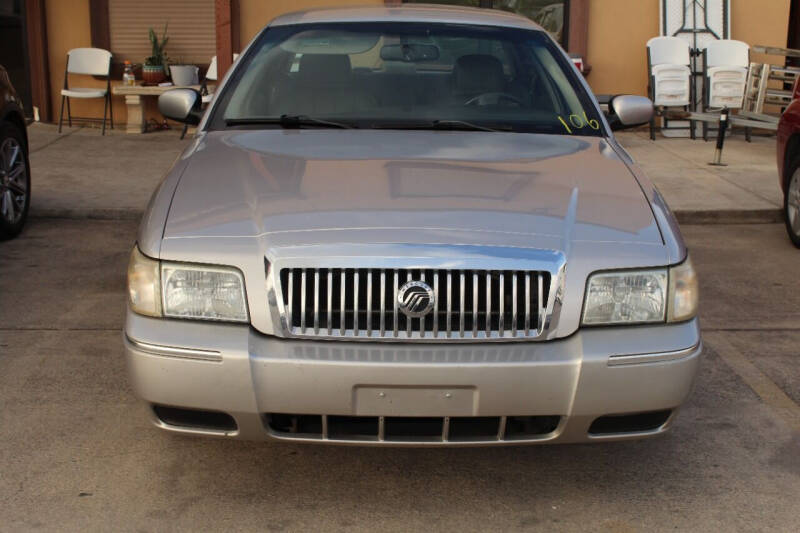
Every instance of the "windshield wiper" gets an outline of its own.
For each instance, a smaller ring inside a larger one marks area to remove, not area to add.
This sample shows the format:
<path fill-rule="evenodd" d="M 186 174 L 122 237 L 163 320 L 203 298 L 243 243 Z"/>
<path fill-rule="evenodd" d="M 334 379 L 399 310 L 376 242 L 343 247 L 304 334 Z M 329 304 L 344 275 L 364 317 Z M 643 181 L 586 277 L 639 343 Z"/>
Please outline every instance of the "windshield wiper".
<path fill-rule="evenodd" d="M 261 117 L 239 118 L 229 118 L 224 120 L 227 126 L 254 125 L 267 125 L 274 124 L 286 129 L 298 129 L 304 126 L 314 126 L 330 128 L 350 129 L 355 127 L 349 124 L 319 119 L 304 115 L 289 115 L 285 114 L 278 117 Z"/>
<path fill-rule="evenodd" d="M 480 131 L 493 132 L 510 131 L 513 129 L 509 126 L 499 126 L 491 127 L 460 120 L 455 120 L 443 119 L 441 120 L 435 120 L 427 122 L 406 122 L 388 123 L 382 124 L 380 123 L 370 126 L 376 129 L 426 130 L 440 130 L 463 131 Z"/>
<path fill-rule="evenodd" d="M 511 127 L 489 127 L 460 120 L 435 120 L 431 122 L 433 129 L 442 130 L 470 130 L 477 131 L 498 132 L 502 130 L 510 131 Z"/>

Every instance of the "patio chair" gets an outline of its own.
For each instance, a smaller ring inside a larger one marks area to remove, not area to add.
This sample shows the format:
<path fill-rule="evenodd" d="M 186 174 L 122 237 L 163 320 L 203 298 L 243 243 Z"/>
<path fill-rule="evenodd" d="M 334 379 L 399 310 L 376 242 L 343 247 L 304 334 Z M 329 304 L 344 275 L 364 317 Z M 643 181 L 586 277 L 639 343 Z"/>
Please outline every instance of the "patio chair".
<path fill-rule="evenodd" d="M 211 102 L 213 98 L 213 93 L 209 93 L 207 85 L 208 81 L 218 81 L 217 62 L 217 56 L 213 56 L 208 69 L 201 85 L 200 90 L 203 105 L 205 106 Z M 188 131 L 188 124 L 184 124 L 180 138 L 183 139 Z M 239 55 L 238 53 L 233 53 L 233 63 L 238 59 Z"/>
<path fill-rule="evenodd" d="M 61 104 L 58 133 L 62 131 L 64 105 L 66 100 L 68 119 L 68 125 L 72 127 L 72 119 L 70 103 L 70 98 L 87 99 L 104 98 L 104 111 L 102 127 L 102 135 L 105 134 L 106 121 L 110 112 L 110 125 L 113 130 L 113 108 L 111 108 L 110 69 L 112 54 L 108 51 L 96 48 L 77 48 L 69 51 L 67 55 L 67 62 L 64 77 L 64 85 L 61 91 Z M 98 77 L 104 77 L 106 81 L 106 88 L 69 87 L 69 74 L 88 75 Z M 84 117 L 73 117 L 84 121 L 98 120 L 92 118 Z"/>
<path fill-rule="evenodd" d="M 703 51 L 704 78 L 703 106 L 704 110 L 725 108 L 734 109 L 742 109 L 747 84 L 748 70 L 750 63 L 750 46 L 743 42 L 734 40 L 719 40 L 711 42 Z M 703 127 L 703 136 L 707 141 L 708 135 L 708 123 L 704 122 Z"/>
<path fill-rule="evenodd" d="M 679 38 L 666 36 L 652 38 L 647 43 L 647 53 L 649 80 L 649 96 L 657 109 L 669 107 L 681 107 L 688 108 L 691 103 L 692 86 L 690 64 L 691 64 L 689 43 Z M 655 141 L 655 116 L 650 125 L 650 138 Z M 692 125 L 691 130 L 693 135 L 694 129 Z"/>

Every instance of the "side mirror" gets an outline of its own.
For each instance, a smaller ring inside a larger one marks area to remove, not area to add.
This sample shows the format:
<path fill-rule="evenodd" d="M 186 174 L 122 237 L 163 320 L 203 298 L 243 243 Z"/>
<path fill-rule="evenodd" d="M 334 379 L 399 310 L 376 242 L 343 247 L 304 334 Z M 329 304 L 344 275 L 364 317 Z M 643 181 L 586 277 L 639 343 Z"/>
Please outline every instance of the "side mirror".
<path fill-rule="evenodd" d="M 198 125 L 202 117 L 201 105 L 202 103 L 202 97 L 198 91 L 191 89 L 173 89 L 161 94 L 158 99 L 158 107 L 161 114 L 170 119 L 191 125 Z"/>
<path fill-rule="evenodd" d="M 647 124 L 651 121 L 654 115 L 654 107 L 652 101 L 648 98 L 640 96 L 630 95 L 618 95 L 610 98 L 608 102 L 608 109 L 607 116 L 611 129 L 615 131 Z"/>

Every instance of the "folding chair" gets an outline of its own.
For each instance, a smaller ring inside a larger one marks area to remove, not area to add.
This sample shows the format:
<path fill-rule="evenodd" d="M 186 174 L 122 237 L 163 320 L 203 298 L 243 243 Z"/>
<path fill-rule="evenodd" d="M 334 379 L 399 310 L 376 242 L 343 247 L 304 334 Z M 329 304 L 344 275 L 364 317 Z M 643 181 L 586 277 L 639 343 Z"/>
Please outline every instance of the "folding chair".
<path fill-rule="evenodd" d="M 663 115 L 663 109 L 667 107 L 683 107 L 688 109 L 691 103 L 691 68 L 690 49 L 688 43 L 680 38 L 667 36 L 651 38 L 647 43 L 647 50 L 649 85 L 649 96 L 657 109 L 661 108 Z M 650 138 L 655 141 L 655 115 L 650 124 Z M 691 131 L 693 137 L 694 130 L 692 126 Z"/>
<path fill-rule="evenodd" d="M 748 77 L 748 70 L 750 63 L 750 46 L 743 42 L 734 40 L 719 40 L 711 42 L 703 51 L 704 65 L 704 78 L 703 110 L 727 108 L 732 109 L 739 109 L 743 107 Z M 708 122 L 703 122 L 703 139 L 708 140 Z"/>
<path fill-rule="evenodd" d="M 63 119 L 64 104 L 66 100 L 68 116 L 68 125 L 72 127 L 72 120 L 70 104 L 70 98 L 89 99 L 104 98 L 104 110 L 102 130 L 104 136 L 107 117 L 110 111 L 110 125 L 113 130 L 113 108 L 110 109 L 111 100 L 110 81 L 110 68 L 112 54 L 108 51 L 96 48 L 77 48 L 69 51 L 67 55 L 67 64 L 64 76 L 64 86 L 61 92 L 61 105 L 58 130 L 61 134 Z M 106 88 L 97 88 L 69 87 L 69 74 L 77 74 L 88 75 L 106 78 Z M 83 120 L 97 120 L 91 118 L 83 117 L 74 117 Z"/>
<path fill-rule="evenodd" d="M 213 98 L 213 93 L 209 93 L 207 85 L 208 81 L 218 81 L 217 60 L 217 56 L 213 56 L 211 60 L 210 64 L 200 88 L 200 90 L 202 101 L 202 105 L 205 106 L 211 102 Z M 184 124 L 180 138 L 183 139 L 188 131 L 188 124 Z M 233 63 L 238 59 L 239 55 L 238 53 L 233 53 Z"/>

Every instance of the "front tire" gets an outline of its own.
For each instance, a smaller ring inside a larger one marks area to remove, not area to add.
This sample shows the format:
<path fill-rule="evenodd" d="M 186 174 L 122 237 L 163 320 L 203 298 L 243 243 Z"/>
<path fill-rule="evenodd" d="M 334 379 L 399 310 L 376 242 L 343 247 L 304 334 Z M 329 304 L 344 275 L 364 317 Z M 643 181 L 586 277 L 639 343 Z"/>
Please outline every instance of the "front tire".
<path fill-rule="evenodd" d="M 18 235 L 21 231 L 27 218 L 30 201 L 30 170 L 24 134 L 16 125 L 4 121 L 0 126 L 0 240 L 10 239 Z"/>

